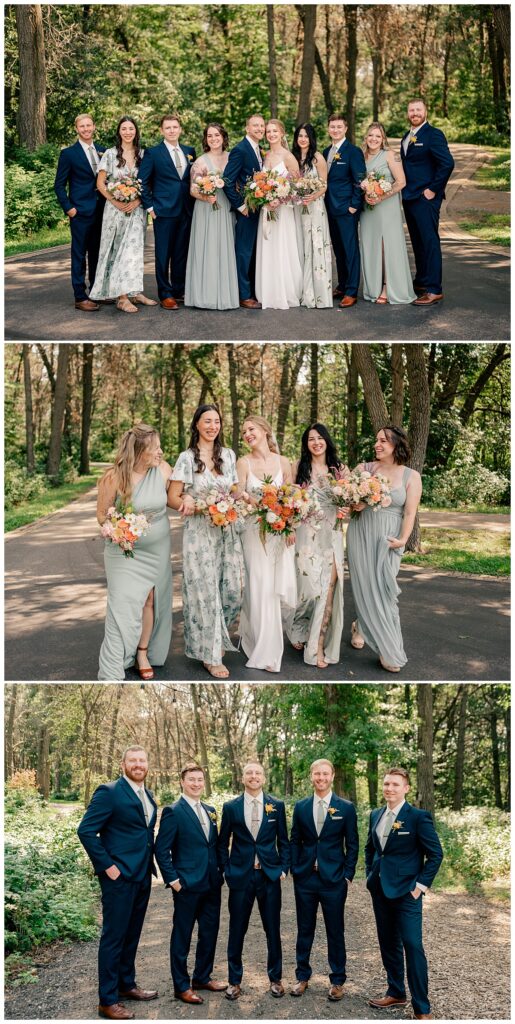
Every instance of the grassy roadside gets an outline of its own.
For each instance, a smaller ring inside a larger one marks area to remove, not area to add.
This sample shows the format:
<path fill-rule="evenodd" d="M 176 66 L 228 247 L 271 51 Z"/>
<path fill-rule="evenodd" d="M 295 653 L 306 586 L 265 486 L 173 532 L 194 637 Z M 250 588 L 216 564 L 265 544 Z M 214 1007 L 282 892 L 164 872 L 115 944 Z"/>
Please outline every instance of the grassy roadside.
<path fill-rule="evenodd" d="M 82 495 L 93 487 L 102 473 L 104 467 L 95 467 L 90 474 L 83 476 L 77 481 L 64 484 L 56 488 L 52 488 L 40 496 L 29 501 L 21 503 L 5 512 L 5 519 L 4 532 L 8 533 L 17 528 L 33 522 L 40 518 L 58 510 Z"/>
<path fill-rule="evenodd" d="M 509 534 L 494 533 L 485 529 L 465 531 L 427 527 L 421 529 L 422 547 L 422 554 L 411 553 L 403 555 L 403 564 L 408 564 L 424 566 L 441 571 L 467 573 L 481 575 L 510 576 L 510 539 Z"/>
<path fill-rule="evenodd" d="M 488 505 L 484 503 L 477 503 L 452 507 L 440 505 L 431 505 L 420 503 L 419 512 L 441 512 L 449 514 L 481 514 L 498 515 L 498 514 L 510 516 L 511 510 L 510 506 L 506 505 Z"/>
<path fill-rule="evenodd" d="M 473 179 L 477 188 L 504 191 L 510 190 L 510 152 L 509 148 L 500 148 L 493 151 L 494 155 L 493 159 L 489 161 L 479 168 Z"/>
<path fill-rule="evenodd" d="M 510 214 L 495 214 L 475 209 L 463 211 L 465 218 L 458 221 L 459 227 L 490 243 L 505 247 L 509 247 L 511 243 Z"/>
<path fill-rule="evenodd" d="M 70 231 L 67 219 L 53 228 L 44 228 L 33 234 L 28 235 L 23 238 L 11 240 L 5 242 L 5 257 L 13 256 L 21 253 L 38 251 L 47 248 L 58 246 L 62 244 L 69 244 L 70 240 Z"/>

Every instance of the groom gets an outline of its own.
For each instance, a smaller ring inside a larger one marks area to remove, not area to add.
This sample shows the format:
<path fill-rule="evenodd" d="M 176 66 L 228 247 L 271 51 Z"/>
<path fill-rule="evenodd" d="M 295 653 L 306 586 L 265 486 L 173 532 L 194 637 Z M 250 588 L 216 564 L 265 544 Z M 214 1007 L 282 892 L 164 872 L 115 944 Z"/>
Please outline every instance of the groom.
<path fill-rule="evenodd" d="M 337 266 L 338 284 L 335 294 L 343 296 L 339 307 L 346 308 L 356 304 L 360 277 L 360 259 L 358 235 L 359 215 L 363 205 L 363 192 L 361 188 L 361 182 L 367 175 L 364 156 L 361 150 L 346 139 L 347 122 L 343 114 L 330 114 L 328 121 L 328 132 L 333 144 L 323 151 L 328 167 L 327 190 L 325 196 L 331 238 Z"/>
<path fill-rule="evenodd" d="M 236 212 L 236 238 L 235 242 L 238 282 L 241 308 L 258 309 L 262 306 L 254 297 L 255 260 L 259 213 L 248 210 L 243 200 L 243 188 L 248 178 L 263 168 L 263 161 L 259 144 L 263 138 L 265 131 L 265 121 L 261 115 L 253 114 L 246 119 L 246 137 L 231 150 L 225 172 L 225 193 L 232 207 Z"/>

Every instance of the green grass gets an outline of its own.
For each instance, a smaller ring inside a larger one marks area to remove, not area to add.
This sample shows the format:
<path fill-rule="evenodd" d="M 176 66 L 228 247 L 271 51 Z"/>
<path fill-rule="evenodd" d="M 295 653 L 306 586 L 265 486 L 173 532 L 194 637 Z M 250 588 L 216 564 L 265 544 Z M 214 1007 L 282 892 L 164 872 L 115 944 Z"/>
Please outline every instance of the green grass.
<path fill-rule="evenodd" d="M 436 505 L 420 504 L 420 512 L 431 512 L 458 513 L 466 515 L 475 513 L 497 515 L 497 514 L 510 515 L 511 510 L 509 505 L 488 505 L 484 503 L 476 503 L 474 504 L 464 505 L 453 507 Z"/>
<path fill-rule="evenodd" d="M 510 189 L 510 150 L 508 148 L 499 150 L 492 160 L 482 166 L 476 173 L 473 179 L 477 187 L 483 189 L 506 191 Z"/>
<path fill-rule="evenodd" d="M 430 567 L 439 571 L 467 573 L 481 575 L 510 576 L 510 538 L 508 534 L 482 530 L 463 531 L 428 527 L 422 529 L 422 554 L 409 553 L 403 556 L 403 563 Z"/>
<path fill-rule="evenodd" d="M 510 214 L 494 214 L 474 209 L 463 211 L 467 218 L 458 221 L 459 226 L 463 229 L 490 243 L 506 247 L 510 247 Z"/>
<path fill-rule="evenodd" d="M 103 471 L 103 467 L 93 468 L 89 475 L 83 476 L 76 482 L 68 483 L 52 489 L 40 496 L 30 501 L 24 502 L 5 512 L 5 534 L 17 528 L 33 522 L 40 518 L 58 510 L 93 487 Z"/>
<path fill-rule="evenodd" d="M 45 228 L 33 234 L 30 234 L 20 239 L 9 240 L 5 242 L 5 257 L 13 256 L 22 253 L 36 251 L 69 243 L 70 241 L 70 231 L 68 223 L 68 218 L 66 220 L 52 228 Z"/>

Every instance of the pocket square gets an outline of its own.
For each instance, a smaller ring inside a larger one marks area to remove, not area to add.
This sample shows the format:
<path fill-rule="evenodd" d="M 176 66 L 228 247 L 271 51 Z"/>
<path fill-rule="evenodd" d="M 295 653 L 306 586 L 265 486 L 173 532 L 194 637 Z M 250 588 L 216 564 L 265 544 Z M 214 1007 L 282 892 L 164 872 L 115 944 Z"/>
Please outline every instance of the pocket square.
<path fill-rule="evenodd" d="M 335 821 L 339 820 L 343 820 L 343 817 L 341 816 L 333 816 L 332 815 L 331 820 Z"/>
<path fill-rule="evenodd" d="M 421 147 L 425 144 L 421 143 L 414 143 L 415 147 Z"/>
<path fill-rule="evenodd" d="M 409 835 L 410 833 L 411 832 L 404 831 L 396 833 L 399 835 Z"/>
<path fill-rule="evenodd" d="M 271 822 L 272 820 L 272 822 L 277 820 L 278 819 L 274 818 L 267 817 L 267 821 Z"/>

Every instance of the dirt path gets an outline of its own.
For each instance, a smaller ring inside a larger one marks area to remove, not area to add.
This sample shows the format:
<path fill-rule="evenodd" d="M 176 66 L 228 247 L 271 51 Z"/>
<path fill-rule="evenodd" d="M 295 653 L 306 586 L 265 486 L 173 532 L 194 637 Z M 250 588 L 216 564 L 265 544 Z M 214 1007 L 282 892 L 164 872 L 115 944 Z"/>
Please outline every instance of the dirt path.
<path fill-rule="evenodd" d="M 170 1020 L 219 1019 L 323 1020 L 378 1019 L 399 1020 L 411 1018 L 411 1006 L 387 1014 L 367 1007 L 368 996 L 384 994 L 385 982 L 378 950 L 370 899 L 363 881 L 354 881 L 347 904 L 346 929 L 348 956 L 348 976 L 343 1003 L 331 1004 L 325 998 L 328 986 L 325 937 L 320 915 L 317 933 L 318 943 L 312 959 L 314 974 L 304 998 L 273 1000 L 267 990 L 266 947 L 258 913 L 254 910 L 244 952 L 244 995 L 234 1004 L 219 996 L 209 993 L 203 1006 L 195 1009 L 173 999 L 167 958 L 171 920 L 171 894 L 155 882 L 138 955 L 138 982 L 147 987 L 158 987 L 159 1000 L 138 1006 L 138 1019 Z M 424 942 L 429 961 L 432 1010 L 436 1019 L 509 1019 L 510 919 L 507 907 L 477 897 L 434 892 L 427 897 L 424 909 Z M 96 942 L 56 946 L 38 967 L 38 983 L 7 992 L 5 1019 L 96 1019 Z M 294 983 L 295 910 L 291 878 L 284 886 L 282 924 L 285 987 Z M 223 888 L 222 915 L 214 976 L 226 980 L 227 890 Z"/>

